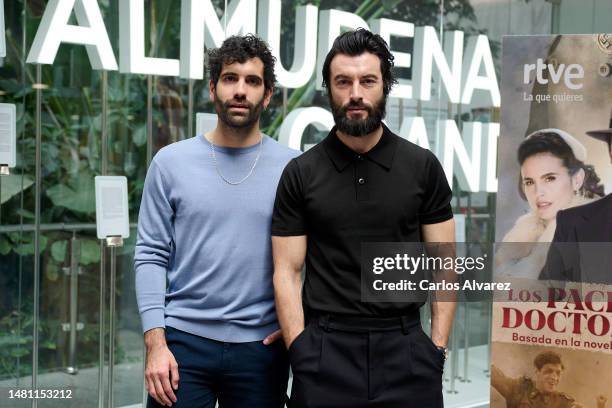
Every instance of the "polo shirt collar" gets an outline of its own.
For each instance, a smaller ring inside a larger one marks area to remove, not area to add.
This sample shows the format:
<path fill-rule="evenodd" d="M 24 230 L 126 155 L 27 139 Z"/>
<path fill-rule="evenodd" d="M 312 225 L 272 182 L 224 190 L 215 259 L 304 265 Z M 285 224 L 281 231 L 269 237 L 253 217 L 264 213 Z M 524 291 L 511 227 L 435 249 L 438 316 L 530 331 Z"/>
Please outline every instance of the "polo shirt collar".
<path fill-rule="evenodd" d="M 396 149 L 397 137 L 389 130 L 385 124 L 382 123 L 383 131 L 381 138 L 375 146 L 367 152 L 361 155 L 361 156 L 374 162 L 381 166 L 387 170 L 391 169 Z M 347 166 L 357 158 L 358 154 L 343 143 L 336 135 L 336 126 L 334 126 L 324 141 L 323 145 L 327 154 L 334 165 L 339 172 L 343 171 Z"/>

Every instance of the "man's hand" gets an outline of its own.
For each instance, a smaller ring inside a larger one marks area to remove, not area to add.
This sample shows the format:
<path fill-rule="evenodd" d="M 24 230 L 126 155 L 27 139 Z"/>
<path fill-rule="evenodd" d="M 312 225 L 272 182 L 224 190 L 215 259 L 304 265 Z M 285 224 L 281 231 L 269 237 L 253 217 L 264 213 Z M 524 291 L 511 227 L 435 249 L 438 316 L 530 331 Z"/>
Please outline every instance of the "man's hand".
<path fill-rule="evenodd" d="M 434 339 L 434 337 L 432 337 L 432 343 L 437 347 L 447 348 L 448 346 L 448 339 L 447 337 L 439 336 Z"/>
<path fill-rule="evenodd" d="M 145 332 L 146 361 L 145 372 L 146 387 L 149 394 L 160 404 L 166 406 L 170 406 L 177 401 L 174 391 L 178 389 L 179 376 L 178 371 L 178 365 L 173 355 L 167 346 L 165 338 L 165 330 L 162 328 L 155 328 Z"/>
<path fill-rule="evenodd" d="M 603 395 L 600 395 L 596 398 L 597 408 L 605 408 L 605 407 L 607 403 L 607 397 Z"/>
<path fill-rule="evenodd" d="M 263 341 L 264 346 L 265 345 L 269 345 L 273 343 L 282 337 L 282 331 L 279 329 L 266 337 Z"/>
<path fill-rule="evenodd" d="M 298 331 L 288 336 L 287 337 L 289 341 L 286 345 L 287 351 L 298 337 L 300 336 L 305 329 L 305 327 L 300 331 Z"/>

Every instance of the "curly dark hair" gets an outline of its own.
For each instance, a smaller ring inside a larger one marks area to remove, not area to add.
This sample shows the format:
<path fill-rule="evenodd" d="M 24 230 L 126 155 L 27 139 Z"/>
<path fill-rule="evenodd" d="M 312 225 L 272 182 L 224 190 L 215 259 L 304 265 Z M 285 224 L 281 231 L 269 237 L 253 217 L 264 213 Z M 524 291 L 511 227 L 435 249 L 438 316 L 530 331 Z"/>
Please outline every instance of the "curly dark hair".
<path fill-rule="evenodd" d="M 522 165 L 526 159 L 537 154 L 545 153 L 549 153 L 562 160 L 563 166 L 567 168 L 570 176 L 575 175 L 580 169 L 584 170 L 585 175 L 584 180 L 579 192 L 588 198 L 593 198 L 596 196 L 604 197 L 604 189 L 603 185 L 599 183 L 601 180 L 595 171 L 593 166 L 587 165 L 576 158 L 571 148 L 557 133 L 551 132 L 541 132 L 535 134 L 522 142 L 518 149 L 517 157 L 519 165 Z M 526 199 L 523 187 L 522 179 L 519 175 L 518 187 L 521 198 Z"/>
<path fill-rule="evenodd" d="M 374 54 L 380 59 L 380 66 L 383 82 L 383 87 L 384 97 L 388 96 L 394 84 L 398 82 L 393 73 L 394 61 L 394 57 L 390 51 L 388 45 L 381 36 L 363 28 L 358 28 L 355 30 L 346 32 L 338 36 L 335 40 L 325 59 L 322 70 L 323 80 L 323 86 L 327 88 L 329 93 L 330 73 L 330 66 L 334 57 L 339 54 L 345 54 L 351 56 L 357 56 L 367 52 Z"/>
<path fill-rule="evenodd" d="M 535 358 L 533 363 L 535 367 L 540 371 L 544 365 L 549 364 L 560 364 L 563 370 L 564 369 L 563 362 L 562 364 L 561 356 L 557 353 L 553 351 L 545 351 L 538 354 Z"/>
<path fill-rule="evenodd" d="M 237 62 L 241 64 L 252 58 L 258 58 L 263 62 L 264 68 L 264 85 L 266 90 L 271 90 L 274 86 L 276 79 L 274 69 L 276 59 L 273 55 L 267 43 L 255 35 L 249 34 L 242 36 L 233 35 L 229 37 L 222 43 L 221 47 L 214 49 L 208 50 L 208 66 L 210 78 L 216 86 L 218 82 L 223 66 Z"/>

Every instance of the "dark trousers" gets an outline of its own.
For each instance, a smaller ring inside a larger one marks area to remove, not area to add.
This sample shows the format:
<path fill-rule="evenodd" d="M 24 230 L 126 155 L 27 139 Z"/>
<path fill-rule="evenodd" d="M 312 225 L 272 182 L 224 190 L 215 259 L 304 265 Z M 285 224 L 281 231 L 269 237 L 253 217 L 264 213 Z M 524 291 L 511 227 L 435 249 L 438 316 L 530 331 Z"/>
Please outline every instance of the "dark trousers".
<path fill-rule="evenodd" d="M 285 407 L 288 373 L 288 360 L 284 344 L 281 340 L 267 346 L 260 341 L 244 343 L 225 343 L 190 334 L 170 327 L 166 327 L 166 339 L 170 350 L 177 361 L 179 369 L 179 386 L 175 394 L 178 400 L 172 407 L 183 408 L 214 408 L 217 399 L 221 408 L 276 408 Z M 161 407 L 149 396 L 147 407 Z"/>
<path fill-rule="evenodd" d="M 417 315 L 411 317 L 397 318 L 395 323 L 386 320 L 381 324 L 369 327 L 361 322 L 348 321 L 340 318 L 322 317 L 311 319 L 304 330 L 291 345 L 289 352 L 293 375 L 290 408 L 357 408 L 366 407 L 395 408 L 443 408 L 442 379 L 444 356 L 423 331 Z"/>

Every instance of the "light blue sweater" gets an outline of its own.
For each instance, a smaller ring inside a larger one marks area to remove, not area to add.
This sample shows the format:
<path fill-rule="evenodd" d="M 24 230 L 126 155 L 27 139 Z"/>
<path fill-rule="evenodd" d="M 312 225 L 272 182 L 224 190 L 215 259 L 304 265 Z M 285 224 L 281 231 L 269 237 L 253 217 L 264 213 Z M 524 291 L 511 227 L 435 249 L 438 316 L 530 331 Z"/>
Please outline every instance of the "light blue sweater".
<path fill-rule="evenodd" d="M 225 342 L 245 342 L 261 340 L 278 328 L 273 295 L 270 225 L 276 190 L 281 173 L 288 161 L 300 153 L 281 145 L 268 136 L 264 136 L 261 155 L 253 174 L 240 185 L 230 185 L 223 181 L 217 172 L 212 159 L 210 144 L 202 135 L 172 144 L 162 149 L 155 155 L 146 177 L 139 215 L 137 240 L 135 252 L 136 293 L 144 331 L 166 325 L 200 336 Z M 230 181 L 238 181 L 248 174 L 260 147 L 256 145 L 243 148 L 226 148 L 214 146 L 221 173 Z"/>

